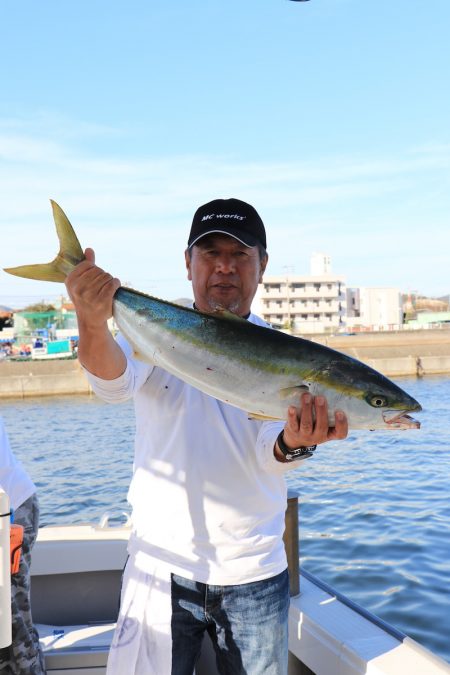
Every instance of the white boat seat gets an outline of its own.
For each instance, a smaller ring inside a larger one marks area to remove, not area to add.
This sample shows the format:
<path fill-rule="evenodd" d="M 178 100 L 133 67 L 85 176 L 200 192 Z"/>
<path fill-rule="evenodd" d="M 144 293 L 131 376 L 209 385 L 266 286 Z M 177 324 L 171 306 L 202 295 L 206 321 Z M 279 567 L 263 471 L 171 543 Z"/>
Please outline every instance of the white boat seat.
<path fill-rule="evenodd" d="M 44 624 L 35 624 L 38 631 L 46 662 L 47 675 L 105 675 L 107 658 L 116 623 L 99 624 L 66 626 L 60 626 Z M 195 675 L 218 675 L 215 664 L 215 656 L 209 638 L 204 640 L 201 656 L 195 668 Z"/>
<path fill-rule="evenodd" d="M 36 624 L 45 658 L 47 671 L 50 675 L 66 674 L 75 668 L 81 673 L 103 673 L 106 666 L 106 662 L 116 623 L 98 623 L 86 625 L 62 626 L 43 624 Z"/>

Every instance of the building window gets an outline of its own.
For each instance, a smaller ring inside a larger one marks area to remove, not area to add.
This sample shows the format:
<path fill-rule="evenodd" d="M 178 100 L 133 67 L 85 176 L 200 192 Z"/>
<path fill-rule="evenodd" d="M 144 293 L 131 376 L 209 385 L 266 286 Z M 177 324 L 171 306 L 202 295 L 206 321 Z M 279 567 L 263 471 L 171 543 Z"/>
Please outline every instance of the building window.
<path fill-rule="evenodd" d="M 317 293 L 318 291 L 319 293 L 321 286 L 321 284 L 319 283 L 314 283 L 314 287 Z"/>

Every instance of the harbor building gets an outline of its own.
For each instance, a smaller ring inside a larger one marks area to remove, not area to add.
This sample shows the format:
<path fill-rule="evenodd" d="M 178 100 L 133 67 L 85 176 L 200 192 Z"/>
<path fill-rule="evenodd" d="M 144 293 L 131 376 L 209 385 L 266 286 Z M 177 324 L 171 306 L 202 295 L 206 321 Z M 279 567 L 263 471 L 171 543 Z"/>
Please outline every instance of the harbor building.
<path fill-rule="evenodd" d="M 346 321 L 348 329 L 375 331 L 401 330 L 403 322 L 403 306 L 401 293 L 398 288 L 382 287 L 347 288 L 347 316 Z"/>
<path fill-rule="evenodd" d="M 347 298 L 344 277 L 331 273 L 331 259 L 327 254 L 316 253 L 311 256 L 311 274 L 306 276 L 292 275 L 266 276 L 263 283 L 259 287 L 253 305 L 253 310 L 274 326 L 291 331 L 295 334 L 318 333 L 334 333 L 345 328 Z"/>
<path fill-rule="evenodd" d="M 298 334 L 358 332 L 365 331 L 389 331 L 401 329 L 403 324 L 403 310 L 401 293 L 397 288 L 377 287 L 350 288 L 346 286 L 345 277 L 332 272 L 330 255 L 322 253 L 313 253 L 310 259 L 310 275 L 289 274 L 274 276 L 265 276 L 264 281 L 259 287 L 252 307 L 254 311 L 275 327 Z"/>

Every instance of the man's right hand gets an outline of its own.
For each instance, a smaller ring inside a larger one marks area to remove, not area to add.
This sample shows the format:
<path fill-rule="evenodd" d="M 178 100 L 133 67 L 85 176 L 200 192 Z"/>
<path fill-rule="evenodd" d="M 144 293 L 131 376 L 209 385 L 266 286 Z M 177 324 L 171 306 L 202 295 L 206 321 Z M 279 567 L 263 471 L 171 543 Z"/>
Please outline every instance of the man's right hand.
<path fill-rule="evenodd" d="M 95 255 L 93 250 L 89 248 L 85 251 L 86 258 L 66 277 L 66 286 L 67 290 L 76 310 L 79 333 L 78 360 L 91 373 L 103 379 L 109 380 L 116 379 L 126 370 L 126 358 L 122 350 L 112 336 L 107 323 L 113 312 L 113 296 L 121 285 L 119 280 L 95 265 Z"/>
<path fill-rule="evenodd" d="M 76 309 L 78 320 L 88 326 L 92 327 L 104 325 L 112 315 L 112 303 L 113 297 L 120 285 L 120 280 L 95 265 L 95 254 L 93 249 L 87 248 L 85 252 L 86 259 L 80 263 L 76 267 L 68 276 L 65 282 L 68 293 Z"/>

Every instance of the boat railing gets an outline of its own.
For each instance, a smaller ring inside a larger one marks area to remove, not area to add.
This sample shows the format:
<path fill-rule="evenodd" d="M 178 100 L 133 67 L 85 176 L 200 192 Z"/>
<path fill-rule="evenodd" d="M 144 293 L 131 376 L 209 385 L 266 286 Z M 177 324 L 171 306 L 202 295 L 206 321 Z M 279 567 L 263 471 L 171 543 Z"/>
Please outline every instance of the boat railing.
<path fill-rule="evenodd" d="M 291 597 L 298 595 L 300 591 L 299 560 L 299 527 L 298 504 L 298 494 L 289 488 L 288 492 L 287 507 L 285 517 L 285 530 L 283 538 L 286 552 L 289 573 L 290 591 Z"/>

